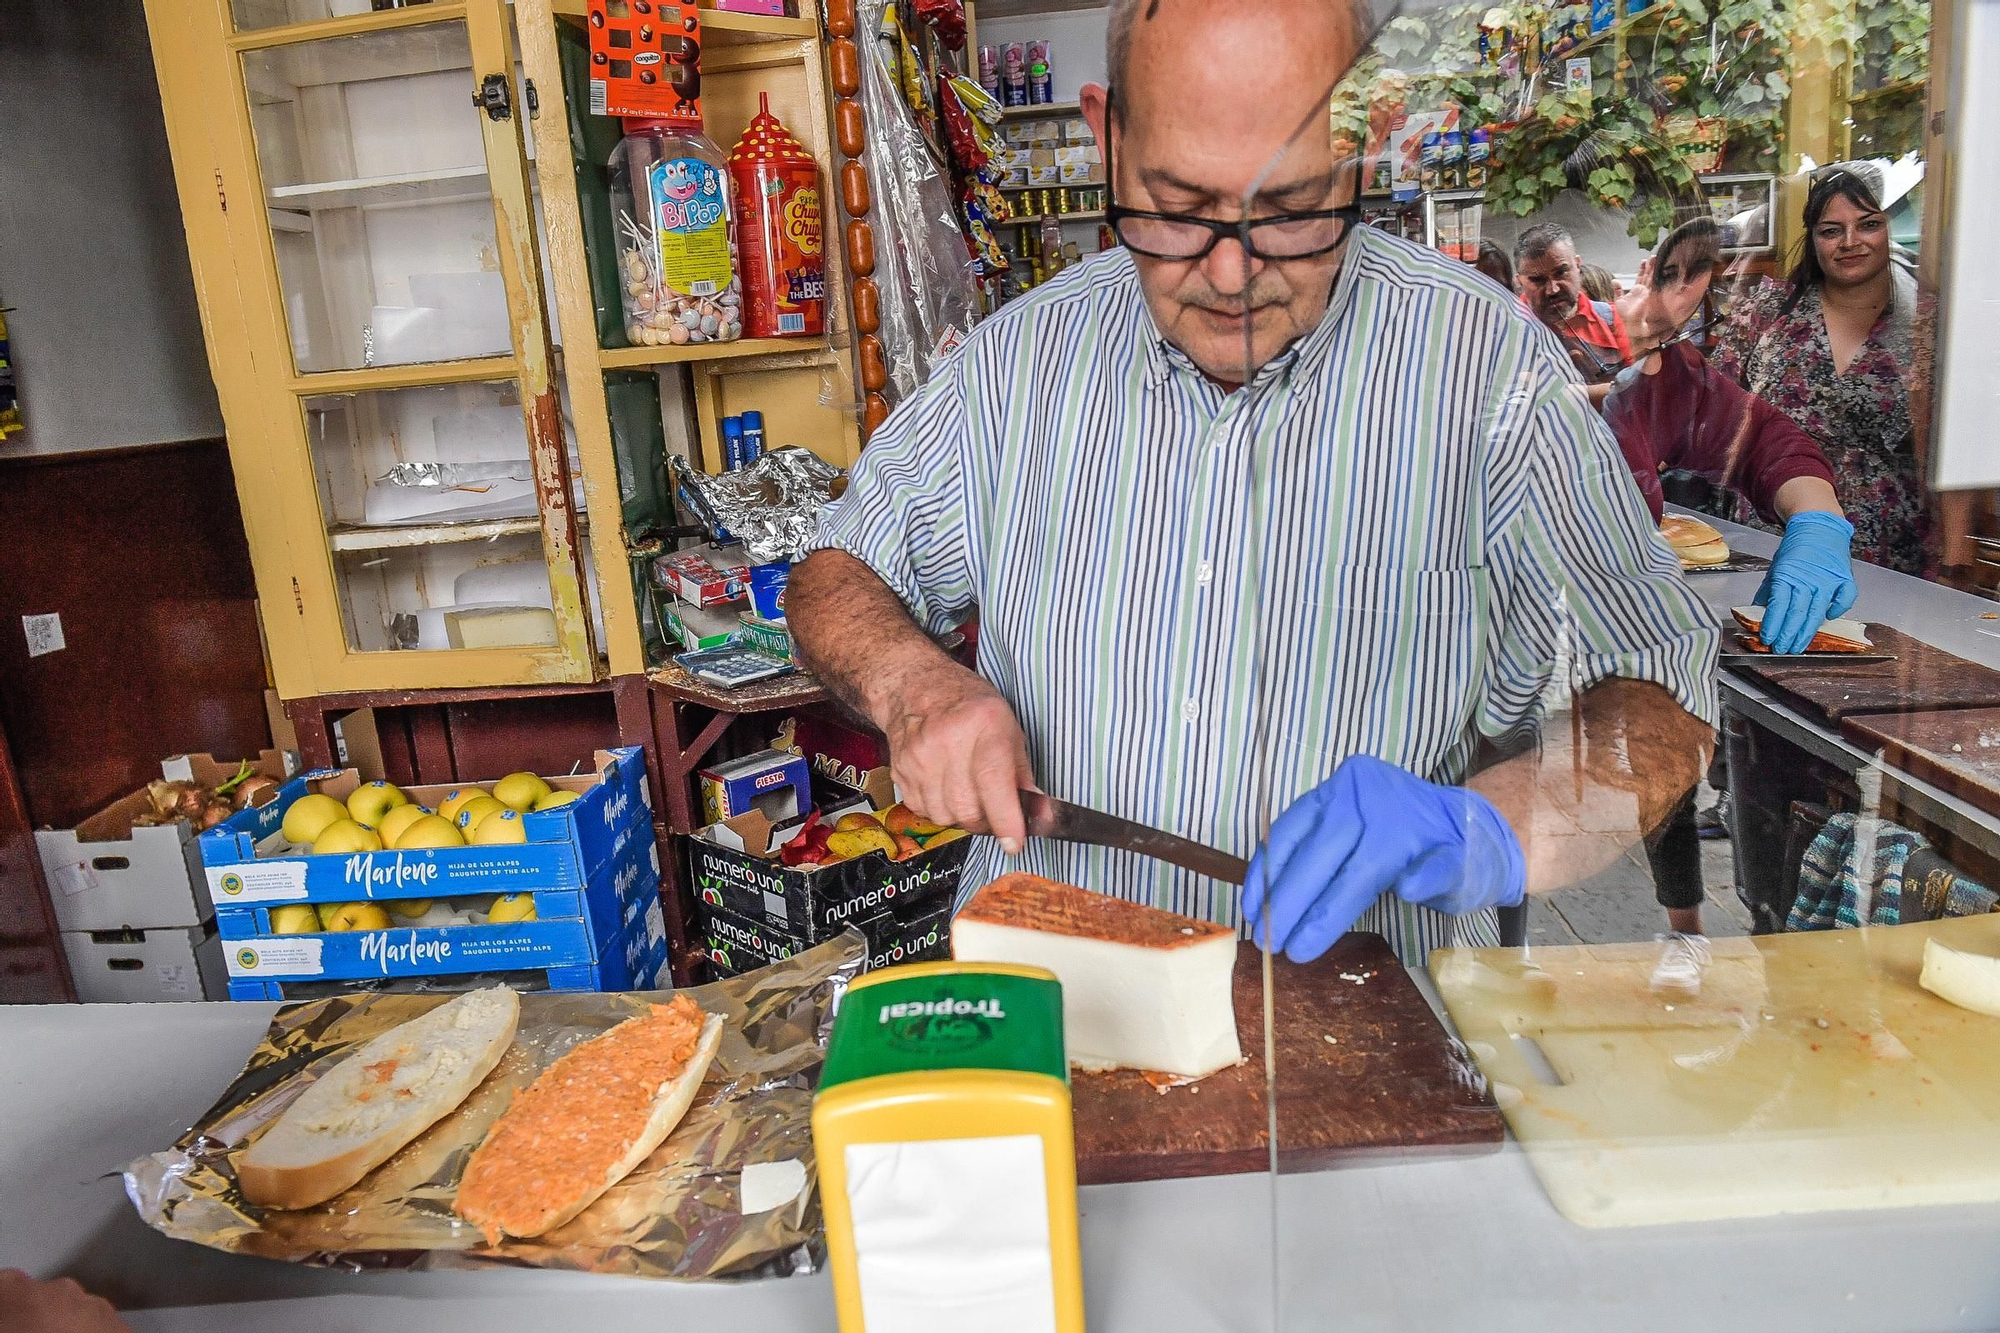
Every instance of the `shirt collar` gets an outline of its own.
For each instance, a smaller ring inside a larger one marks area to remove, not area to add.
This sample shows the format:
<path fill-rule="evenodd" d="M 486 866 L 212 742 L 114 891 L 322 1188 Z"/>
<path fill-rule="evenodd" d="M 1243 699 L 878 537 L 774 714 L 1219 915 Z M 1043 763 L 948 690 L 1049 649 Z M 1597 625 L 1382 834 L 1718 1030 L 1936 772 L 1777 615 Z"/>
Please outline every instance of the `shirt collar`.
<path fill-rule="evenodd" d="M 1291 380 L 1299 366 L 1317 366 L 1333 341 L 1341 313 L 1351 301 L 1356 278 L 1358 255 L 1369 246 L 1364 237 L 1373 229 L 1357 225 L 1350 230 L 1326 310 L 1318 324 L 1258 370 L 1250 383 L 1254 390 L 1280 379 Z M 1150 387 L 1160 387 L 1176 369 L 1199 378 L 1202 373 L 1187 355 L 1163 336 L 1154 320 L 1133 263 L 1130 273 L 1129 291 L 1148 334 L 1145 351 L 1145 383 Z"/>

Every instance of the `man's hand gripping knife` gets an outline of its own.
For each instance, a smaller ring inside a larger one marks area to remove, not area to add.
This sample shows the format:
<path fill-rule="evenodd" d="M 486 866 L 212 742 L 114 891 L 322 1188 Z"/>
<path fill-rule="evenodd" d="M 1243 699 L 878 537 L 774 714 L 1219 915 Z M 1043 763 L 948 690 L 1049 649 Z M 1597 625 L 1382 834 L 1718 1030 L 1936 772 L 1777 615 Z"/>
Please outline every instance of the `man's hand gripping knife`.
<path fill-rule="evenodd" d="M 1490 801 L 1468 788 L 1433 784 L 1370 755 L 1352 755 L 1330 777 L 1287 808 L 1273 824 L 1268 841 L 1251 861 L 1241 904 L 1259 942 L 1301 963 L 1319 956 L 1335 943 L 1382 893 L 1391 891 L 1407 902 L 1455 915 L 1522 903 L 1526 889 L 1526 862 L 1516 833 Z"/>

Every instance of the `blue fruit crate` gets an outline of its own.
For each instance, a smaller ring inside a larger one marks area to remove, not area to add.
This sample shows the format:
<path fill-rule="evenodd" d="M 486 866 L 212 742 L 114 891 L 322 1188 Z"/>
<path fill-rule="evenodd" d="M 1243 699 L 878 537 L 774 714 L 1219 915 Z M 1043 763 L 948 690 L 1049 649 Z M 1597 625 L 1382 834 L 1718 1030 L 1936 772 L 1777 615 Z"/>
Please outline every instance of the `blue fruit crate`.
<path fill-rule="evenodd" d="M 551 989 L 629 990 L 659 970 L 655 955 L 664 955 L 665 936 L 656 853 L 649 828 L 631 831 L 620 852 L 582 891 L 548 890 L 536 892 L 536 921 L 432 926 L 392 926 L 386 929 L 277 935 L 269 933 L 269 908 L 243 908 L 217 914 L 232 999 L 284 999 L 286 985 L 309 982 L 352 981 L 527 970 L 543 972 Z"/>
<path fill-rule="evenodd" d="M 202 835 L 199 843 L 210 895 L 219 912 L 241 907 L 281 904 L 460 896 L 464 894 L 582 888 L 616 853 L 627 830 L 652 827 L 642 750 L 627 747 L 596 753 L 597 774 L 546 779 L 553 788 L 577 791 L 580 798 L 564 807 L 523 816 L 526 843 L 340 854 L 257 855 L 257 847 L 277 833 L 291 804 L 315 791 L 342 800 L 362 783 L 354 770 L 322 770 L 290 780 L 270 804 L 240 812 Z M 465 783 L 406 788 L 411 800 L 433 807 Z"/>

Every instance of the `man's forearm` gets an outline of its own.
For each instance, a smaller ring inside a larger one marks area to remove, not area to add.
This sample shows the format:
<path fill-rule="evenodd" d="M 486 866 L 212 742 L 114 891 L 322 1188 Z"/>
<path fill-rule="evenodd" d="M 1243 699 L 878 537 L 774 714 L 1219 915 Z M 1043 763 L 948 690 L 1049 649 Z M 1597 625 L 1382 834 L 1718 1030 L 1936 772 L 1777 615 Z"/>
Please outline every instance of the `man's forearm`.
<path fill-rule="evenodd" d="M 1526 857 L 1528 892 L 1545 893 L 1574 885 L 1603 870 L 1661 823 L 1706 771 L 1714 738 L 1708 725 L 1685 711 L 1667 690 L 1650 682 L 1612 679 L 1587 691 L 1569 712 L 1548 720 L 1539 746 L 1486 768 L 1465 784 L 1492 801 L 1516 832 Z"/>
<path fill-rule="evenodd" d="M 962 669 L 917 625 L 900 599 L 867 564 L 841 551 L 821 550 L 794 568 L 787 587 L 787 619 L 803 663 L 839 701 L 886 732 L 897 703 L 918 693 L 911 687 L 928 675 Z"/>

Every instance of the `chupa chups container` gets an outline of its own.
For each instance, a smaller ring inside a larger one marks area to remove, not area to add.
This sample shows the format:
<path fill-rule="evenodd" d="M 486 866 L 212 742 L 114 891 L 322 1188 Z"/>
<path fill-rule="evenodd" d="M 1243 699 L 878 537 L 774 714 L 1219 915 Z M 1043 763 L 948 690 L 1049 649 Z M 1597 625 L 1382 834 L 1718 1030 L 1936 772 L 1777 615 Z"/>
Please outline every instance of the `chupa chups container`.
<path fill-rule="evenodd" d="M 1002 93 L 999 69 L 1000 54 L 998 46 L 986 45 L 978 47 L 978 76 L 981 87 L 997 101 L 1001 99 Z"/>
<path fill-rule="evenodd" d="M 1009 107 L 1028 105 L 1028 93 L 1027 64 L 1024 43 L 1006 43 L 1001 49 L 1001 73 L 1004 103 Z"/>
<path fill-rule="evenodd" d="M 760 110 L 730 154 L 728 164 L 738 210 L 738 237 L 742 263 L 745 329 L 749 337 L 819 336 L 826 327 L 821 198 L 818 165 L 808 150 L 768 110 L 768 95 L 760 93 Z"/>
<path fill-rule="evenodd" d="M 627 118 L 625 137 L 614 151 L 609 166 L 627 339 L 634 345 L 675 345 L 733 340 L 743 335 L 742 296 L 725 159 L 720 149 L 689 120 Z"/>
<path fill-rule="evenodd" d="M 1053 102 L 1052 67 L 1050 61 L 1049 42 L 1045 39 L 1027 42 L 1025 51 L 1027 84 L 1026 89 L 1028 104 L 1041 105 Z"/>

